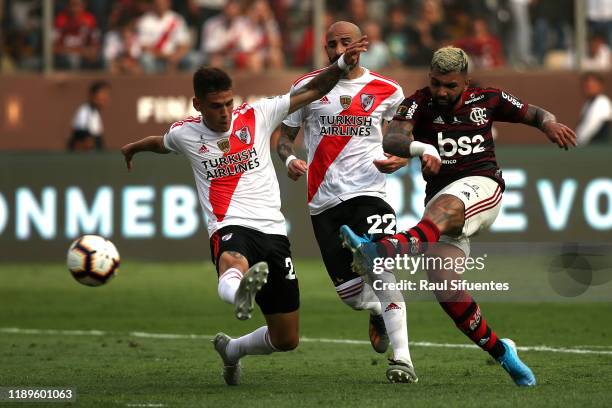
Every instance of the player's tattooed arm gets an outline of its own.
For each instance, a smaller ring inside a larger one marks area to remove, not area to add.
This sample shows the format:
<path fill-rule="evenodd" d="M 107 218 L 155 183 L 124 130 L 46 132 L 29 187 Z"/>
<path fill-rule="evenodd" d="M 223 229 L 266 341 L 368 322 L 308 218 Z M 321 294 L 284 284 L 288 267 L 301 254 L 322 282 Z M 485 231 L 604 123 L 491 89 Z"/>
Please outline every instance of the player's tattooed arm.
<path fill-rule="evenodd" d="M 563 124 L 556 121 L 555 115 L 538 106 L 530 104 L 524 117 L 522 123 L 538 128 L 546 135 L 551 142 L 566 150 L 571 146 L 576 146 L 576 136 L 573 130 Z"/>
<path fill-rule="evenodd" d="M 425 176 L 433 176 L 439 172 L 441 165 L 441 159 L 438 152 L 434 146 L 420 142 L 414 140 L 412 133 L 413 129 L 413 125 L 410 121 L 392 120 L 383 137 L 383 149 L 386 154 L 404 158 L 408 158 L 418 156 L 421 158 L 422 171 Z"/>
<path fill-rule="evenodd" d="M 556 122 L 556 117 L 550 112 L 538 106 L 530 104 L 524 117 L 522 123 L 535 127 L 543 131 L 543 124 L 548 121 Z"/>
<path fill-rule="evenodd" d="M 411 122 L 407 121 L 393 120 L 388 126 L 383 137 L 383 148 L 384 152 L 398 157 L 408 158 L 411 157 L 410 150 L 410 145 L 414 139 L 412 134 L 413 126 Z"/>
<path fill-rule="evenodd" d="M 305 85 L 292 93 L 290 99 L 289 114 L 321 98 L 329 92 L 346 73 L 351 67 L 357 63 L 359 54 L 367 50 L 368 41 L 367 36 L 363 36 L 358 40 L 348 45 L 342 57 L 344 64 L 343 66 L 339 60 L 321 72 Z"/>
<path fill-rule="evenodd" d="M 295 155 L 294 146 L 294 142 L 299 132 L 300 128 L 288 126 L 282 123 L 280 127 L 280 135 L 277 146 L 277 152 L 281 160 L 285 162 L 289 156 Z"/>
<path fill-rule="evenodd" d="M 138 141 L 124 145 L 121 149 L 123 155 L 129 172 L 132 170 L 133 166 L 132 160 L 134 155 L 139 152 L 148 151 L 162 154 L 166 154 L 170 152 L 164 145 L 163 136 L 149 136 Z"/>
<path fill-rule="evenodd" d="M 307 172 L 307 163 L 299 158 L 295 157 L 294 142 L 299 132 L 300 128 L 298 127 L 292 127 L 288 126 L 283 123 L 280 128 L 280 135 L 277 147 L 277 152 L 282 161 L 286 164 L 288 171 L 288 177 L 295 181 Z"/>

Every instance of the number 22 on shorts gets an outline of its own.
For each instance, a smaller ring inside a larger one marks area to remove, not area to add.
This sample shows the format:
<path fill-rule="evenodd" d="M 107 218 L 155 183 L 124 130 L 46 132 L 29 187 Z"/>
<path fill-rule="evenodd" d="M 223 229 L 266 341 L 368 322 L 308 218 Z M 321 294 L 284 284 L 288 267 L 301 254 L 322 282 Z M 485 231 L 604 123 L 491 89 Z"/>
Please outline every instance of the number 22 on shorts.
<path fill-rule="evenodd" d="M 366 217 L 367 223 L 372 226 L 368 230 L 368 234 L 384 234 L 391 235 L 395 234 L 396 230 L 396 218 L 394 214 L 391 213 L 382 215 L 376 214 Z M 382 224 L 386 224 L 386 227 L 382 228 Z"/>

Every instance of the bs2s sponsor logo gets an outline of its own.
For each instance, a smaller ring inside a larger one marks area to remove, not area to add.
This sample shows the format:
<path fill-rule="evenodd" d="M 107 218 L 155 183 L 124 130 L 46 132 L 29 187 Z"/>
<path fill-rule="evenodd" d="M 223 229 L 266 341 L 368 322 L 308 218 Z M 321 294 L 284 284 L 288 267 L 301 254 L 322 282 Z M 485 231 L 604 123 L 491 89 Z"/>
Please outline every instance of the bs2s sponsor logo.
<path fill-rule="evenodd" d="M 438 132 L 438 146 L 439 152 L 442 157 L 452 157 L 458 154 L 463 156 L 472 154 L 473 153 L 480 153 L 485 151 L 485 148 L 480 145 L 484 142 L 484 136 L 477 134 L 470 138 L 469 136 L 462 136 L 455 140 L 451 138 L 443 138 L 443 132 Z"/>

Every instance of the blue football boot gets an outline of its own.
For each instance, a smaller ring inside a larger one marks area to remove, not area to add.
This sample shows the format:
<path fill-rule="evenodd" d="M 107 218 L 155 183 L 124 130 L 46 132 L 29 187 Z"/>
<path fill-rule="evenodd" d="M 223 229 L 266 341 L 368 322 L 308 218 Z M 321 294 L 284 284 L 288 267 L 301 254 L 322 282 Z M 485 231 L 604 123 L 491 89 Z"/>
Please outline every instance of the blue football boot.
<path fill-rule="evenodd" d="M 340 227 L 340 237 L 342 241 L 342 245 L 353 253 L 353 259 L 352 268 L 354 272 L 362 276 L 366 276 L 372 272 L 374 260 L 378 255 L 377 253 L 375 244 L 367 237 L 361 237 L 354 233 L 346 224 Z"/>
<path fill-rule="evenodd" d="M 510 375 L 517 386 L 536 386 L 536 379 L 532 371 L 526 364 L 522 362 L 518 356 L 515 343 L 510 339 L 500 339 L 505 348 L 505 353 L 500 357 L 497 360 L 501 365 Z"/>

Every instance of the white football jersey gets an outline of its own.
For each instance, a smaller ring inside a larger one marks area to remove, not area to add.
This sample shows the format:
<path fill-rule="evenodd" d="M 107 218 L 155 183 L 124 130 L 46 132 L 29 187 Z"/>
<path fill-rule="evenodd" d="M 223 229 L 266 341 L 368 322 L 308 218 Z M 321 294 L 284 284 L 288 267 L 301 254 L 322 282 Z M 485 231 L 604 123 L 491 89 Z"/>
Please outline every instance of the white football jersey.
<path fill-rule="evenodd" d="M 184 154 L 190 161 L 194 175 L 200 203 L 208 219 L 208 232 L 210 236 L 218 229 L 228 225 L 237 225 L 251 228 L 265 233 L 286 235 L 285 220 L 280 210 L 281 206 L 278 182 L 270 155 L 270 137 L 288 112 L 291 97 L 287 94 L 278 97 L 262 99 L 251 105 L 244 104 L 234 110 L 230 130 L 224 133 L 215 132 L 207 128 L 200 117 L 192 117 L 174 123 L 164 137 L 164 145 L 170 150 Z"/>
<path fill-rule="evenodd" d="M 100 113 L 97 108 L 93 107 L 90 103 L 84 103 L 78 109 L 73 119 L 72 128 L 74 130 L 86 131 L 97 138 L 103 134 L 103 126 Z"/>
<path fill-rule="evenodd" d="M 358 79 L 341 79 L 338 83 L 326 96 L 291 114 L 283 122 L 286 126 L 301 127 L 304 123 L 304 138 L 308 153 L 308 203 L 311 215 L 315 215 L 353 197 L 365 195 L 385 198 L 385 175 L 374 166 L 373 160 L 385 158 L 382 146 L 382 120 L 391 121 L 404 97 L 402 89 L 396 82 L 363 68 L 365 72 Z M 293 84 L 292 91 L 303 86 L 311 80 L 319 71 L 315 71 L 300 78 Z"/>

